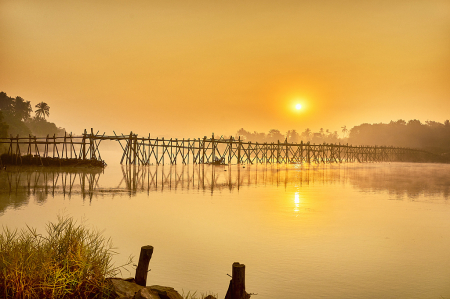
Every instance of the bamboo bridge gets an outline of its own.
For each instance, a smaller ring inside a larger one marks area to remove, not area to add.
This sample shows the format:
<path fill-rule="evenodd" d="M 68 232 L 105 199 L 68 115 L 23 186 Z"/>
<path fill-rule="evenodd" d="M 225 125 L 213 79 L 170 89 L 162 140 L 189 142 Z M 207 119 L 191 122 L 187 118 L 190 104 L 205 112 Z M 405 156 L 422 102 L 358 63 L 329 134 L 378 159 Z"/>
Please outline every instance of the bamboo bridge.
<path fill-rule="evenodd" d="M 242 164 L 267 163 L 271 164 L 280 163 L 290 164 L 303 163 L 332 163 L 355 162 L 449 162 L 443 156 L 417 149 L 387 146 L 354 146 L 347 144 L 334 144 L 288 143 L 287 140 L 269 143 L 246 142 L 232 137 L 228 139 L 211 137 L 180 139 L 151 138 L 150 134 L 146 137 L 140 137 L 136 134 L 120 135 L 108 136 L 96 133 L 91 129 L 90 134 L 85 130 L 83 134 L 76 136 L 67 133 L 63 136 L 57 136 L 35 137 L 37 136 L 0 138 L 0 146 L 7 147 L 6 154 L 2 155 L 0 162 L 5 163 L 4 155 L 9 163 L 17 165 L 27 164 L 23 161 L 32 161 L 36 164 L 44 165 L 53 161 L 54 165 L 63 161 L 68 162 L 99 161 L 103 162 L 99 148 L 101 142 L 106 140 L 117 141 L 123 150 L 123 154 L 120 163 L 128 165 L 207 164 Z"/>

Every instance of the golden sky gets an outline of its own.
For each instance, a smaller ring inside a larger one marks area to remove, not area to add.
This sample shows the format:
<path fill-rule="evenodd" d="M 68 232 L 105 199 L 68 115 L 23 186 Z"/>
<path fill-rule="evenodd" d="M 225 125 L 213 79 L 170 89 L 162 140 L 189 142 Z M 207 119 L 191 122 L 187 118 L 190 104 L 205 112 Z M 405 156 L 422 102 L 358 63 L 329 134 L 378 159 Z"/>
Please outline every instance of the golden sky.
<path fill-rule="evenodd" d="M 131 129 L 137 133 L 173 137 L 199 137 L 212 134 L 233 134 L 242 127 L 251 131 L 267 131 L 274 128 L 282 131 L 327 128 L 334 131 L 345 125 L 349 128 L 362 123 L 386 122 L 399 119 L 411 119 L 443 121 L 450 118 L 450 2 L 446 0 L 370 1 L 351 0 L 347 1 L 157 1 L 141 0 L 41 1 L 0 0 L 0 89 L 10 96 L 21 96 L 34 105 L 43 100 L 51 107 L 49 120 L 75 133 L 91 127 L 99 131 L 128 133 Z M 295 111 L 296 102 L 303 104 L 303 110 Z"/>

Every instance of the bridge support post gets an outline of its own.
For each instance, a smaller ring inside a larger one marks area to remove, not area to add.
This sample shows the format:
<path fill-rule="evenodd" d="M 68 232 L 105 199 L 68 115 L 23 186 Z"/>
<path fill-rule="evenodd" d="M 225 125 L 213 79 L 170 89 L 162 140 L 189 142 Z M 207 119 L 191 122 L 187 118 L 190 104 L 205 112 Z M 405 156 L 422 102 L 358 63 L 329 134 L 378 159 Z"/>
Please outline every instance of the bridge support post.
<path fill-rule="evenodd" d="M 242 145 L 240 136 L 239 135 L 238 144 L 238 151 L 237 160 L 238 160 L 237 164 L 241 164 L 241 147 Z"/>

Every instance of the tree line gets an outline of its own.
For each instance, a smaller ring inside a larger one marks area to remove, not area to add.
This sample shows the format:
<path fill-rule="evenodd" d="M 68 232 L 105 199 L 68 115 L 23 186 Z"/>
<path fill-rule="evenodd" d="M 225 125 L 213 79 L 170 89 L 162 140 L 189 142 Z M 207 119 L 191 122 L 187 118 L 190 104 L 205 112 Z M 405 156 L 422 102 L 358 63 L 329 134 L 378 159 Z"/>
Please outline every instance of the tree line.
<path fill-rule="evenodd" d="M 442 123 L 435 121 L 427 121 L 423 123 L 416 119 L 407 121 L 401 119 L 396 121 L 392 121 L 388 124 L 382 123 L 371 124 L 365 123 L 354 127 L 350 130 L 349 135 L 348 142 L 355 145 L 374 145 L 387 146 L 391 145 L 401 147 L 418 148 L 437 153 L 450 153 L 450 121 L 446 120 Z"/>
<path fill-rule="evenodd" d="M 261 143 L 282 142 L 294 143 L 307 142 L 318 144 L 324 143 L 336 143 L 356 145 L 389 146 L 415 148 L 421 149 L 440 154 L 446 153 L 450 154 L 450 121 L 447 120 L 442 123 L 435 121 L 427 121 L 423 123 L 416 119 L 407 121 L 401 119 L 387 123 L 380 123 L 370 124 L 366 123 L 355 126 L 349 130 L 345 126 L 341 127 L 341 135 L 336 131 L 324 130 L 322 127 L 317 133 L 308 128 L 301 132 L 294 129 L 288 131 L 284 134 L 279 130 L 273 129 L 266 133 L 248 131 L 243 128 L 237 131 L 235 138 L 241 138 L 241 140 Z"/>
<path fill-rule="evenodd" d="M 241 138 L 241 140 L 249 142 L 268 143 L 277 143 L 278 141 L 283 142 L 287 141 L 289 143 L 298 143 L 302 142 L 321 143 L 325 142 L 328 143 L 335 143 L 342 142 L 337 131 L 331 132 L 330 130 L 321 128 L 318 132 L 313 132 L 311 129 L 307 128 L 302 132 L 298 132 L 296 129 L 288 130 L 284 135 L 280 130 L 276 129 L 271 129 L 267 134 L 262 132 L 251 132 L 242 128 L 236 132 L 236 138 Z M 346 134 L 347 130 L 345 126 L 344 131 Z"/>
<path fill-rule="evenodd" d="M 34 116 L 32 116 L 33 110 L 31 103 L 19 96 L 14 98 L 9 96 L 4 92 L 0 92 L 0 137 L 17 136 L 15 135 L 26 136 L 30 135 L 41 136 L 52 135 L 54 134 L 59 135 L 64 134 L 65 130 L 56 126 L 55 124 L 47 121 L 46 119 L 50 114 L 50 108 L 48 104 L 44 102 L 41 102 L 35 105 Z"/>

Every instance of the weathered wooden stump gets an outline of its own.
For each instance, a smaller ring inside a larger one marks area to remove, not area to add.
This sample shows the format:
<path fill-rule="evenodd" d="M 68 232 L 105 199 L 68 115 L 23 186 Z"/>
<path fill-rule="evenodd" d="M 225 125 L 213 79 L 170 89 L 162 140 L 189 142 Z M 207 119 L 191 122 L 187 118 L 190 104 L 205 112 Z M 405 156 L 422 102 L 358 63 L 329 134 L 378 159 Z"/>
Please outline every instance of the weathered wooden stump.
<path fill-rule="evenodd" d="M 141 250 L 138 265 L 136 269 L 136 273 L 135 278 L 136 284 L 143 286 L 146 286 L 149 263 L 152 256 L 153 250 L 153 246 L 148 245 L 146 246 L 141 247 Z"/>
<path fill-rule="evenodd" d="M 250 298 L 250 296 L 245 290 L 245 265 L 237 262 L 235 262 L 232 266 L 232 279 L 230 282 L 228 290 L 226 294 L 225 299 L 246 299 Z"/>

